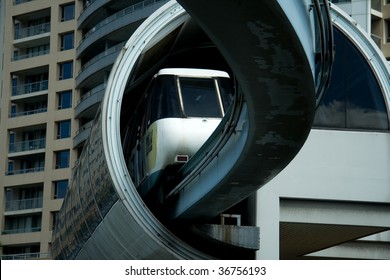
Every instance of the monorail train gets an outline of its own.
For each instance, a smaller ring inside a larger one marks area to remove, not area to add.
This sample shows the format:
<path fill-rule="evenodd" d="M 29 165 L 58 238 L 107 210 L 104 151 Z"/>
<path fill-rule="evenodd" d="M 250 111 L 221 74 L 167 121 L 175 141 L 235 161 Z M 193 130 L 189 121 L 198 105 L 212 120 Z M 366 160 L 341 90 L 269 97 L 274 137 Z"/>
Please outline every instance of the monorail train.
<path fill-rule="evenodd" d="M 133 116 L 128 123 L 124 138 L 124 154 L 129 172 L 140 195 L 144 197 L 161 182 L 176 171 L 192 157 L 210 136 L 220 122 L 233 99 L 233 92 L 230 77 L 226 72 L 217 70 L 182 68 L 165 68 L 155 74 Z"/>

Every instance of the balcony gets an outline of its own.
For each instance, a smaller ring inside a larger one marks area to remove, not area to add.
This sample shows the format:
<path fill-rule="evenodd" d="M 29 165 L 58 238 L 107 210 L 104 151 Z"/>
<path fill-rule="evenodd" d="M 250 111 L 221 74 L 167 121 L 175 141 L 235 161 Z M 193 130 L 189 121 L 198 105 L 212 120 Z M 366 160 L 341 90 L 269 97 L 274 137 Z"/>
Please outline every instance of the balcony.
<path fill-rule="evenodd" d="M 81 127 L 76 133 L 76 135 L 73 140 L 73 144 L 74 148 L 82 146 L 82 145 L 88 138 L 92 129 L 93 121 L 90 121 Z"/>
<path fill-rule="evenodd" d="M 46 139 L 44 138 L 40 138 L 42 139 L 39 139 L 24 141 L 12 143 L 9 146 L 9 153 L 16 153 L 30 151 L 34 151 L 38 150 L 45 149 L 46 143 Z"/>
<path fill-rule="evenodd" d="M 3 230 L 2 233 L 3 235 L 12 234 L 26 233 L 39 232 L 41 231 L 41 227 L 29 227 L 31 228 L 27 228 L 9 229 Z"/>
<path fill-rule="evenodd" d="M 20 55 L 15 55 L 12 59 L 12 61 L 17 61 L 26 59 L 35 57 L 42 56 L 48 54 L 49 54 L 50 50 L 43 50 L 45 51 L 40 51 L 26 54 Z"/>
<path fill-rule="evenodd" d="M 50 23 L 45 23 L 41 24 L 28 27 L 15 30 L 14 34 L 14 38 L 15 40 L 19 40 L 25 38 L 39 35 L 48 33 L 47 34 L 49 37 L 50 35 L 50 27 L 51 27 Z"/>
<path fill-rule="evenodd" d="M 126 8 L 106 18 L 97 24 L 93 27 L 84 35 L 77 48 L 76 52 L 77 57 L 80 57 L 83 52 L 95 42 L 104 38 L 113 32 L 121 29 L 132 24 L 139 24 L 139 21 L 145 19 L 156 10 L 168 1 L 166 0 L 146 0 Z"/>
<path fill-rule="evenodd" d="M 12 95 L 13 97 L 18 96 L 30 94 L 35 93 L 43 92 L 47 93 L 48 87 L 48 80 L 45 80 L 37 82 L 23 84 L 14 86 L 12 88 Z"/>
<path fill-rule="evenodd" d="M 24 199 L 20 200 L 16 200 L 6 201 L 5 206 L 5 211 L 18 211 L 32 209 L 42 208 L 43 200 L 41 196 L 40 198 Z"/>
<path fill-rule="evenodd" d="M 371 9 L 376 10 L 374 11 L 382 12 L 382 0 L 371 0 Z"/>

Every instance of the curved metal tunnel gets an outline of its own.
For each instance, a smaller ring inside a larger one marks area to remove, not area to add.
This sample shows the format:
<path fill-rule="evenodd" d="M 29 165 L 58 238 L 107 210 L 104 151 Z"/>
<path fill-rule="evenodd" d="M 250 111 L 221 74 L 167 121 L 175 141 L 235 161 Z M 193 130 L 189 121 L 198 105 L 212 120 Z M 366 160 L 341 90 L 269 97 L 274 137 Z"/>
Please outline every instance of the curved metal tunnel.
<path fill-rule="evenodd" d="M 185 9 L 174 1 L 168 3 L 147 19 L 131 37 L 114 64 L 107 86 L 107 90 L 78 164 L 74 170 L 72 185 L 64 202 L 53 237 L 52 253 L 55 259 L 206 259 L 218 257 L 186 243 L 158 220 L 141 199 L 132 182 L 123 157 L 120 129 L 122 104 L 125 90 L 147 59 L 149 53 L 164 45 L 164 40 L 176 32 L 192 18 L 204 31 L 218 49 L 238 81 L 240 94 L 244 95 L 244 101 L 239 102 L 229 125 L 231 133 L 225 135 L 223 145 L 205 162 L 201 163 L 189 179 L 172 194 L 165 220 L 190 222 L 213 218 L 249 196 L 279 173 L 296 155 L 306 140 L 314 117 L 316 98 L 315 67 L 315 53 L 310 22 L 310 13 L 303 1 L 301 6 L 291 8 L 290 1 L 264 1 L 259 9 L 258 1 L 212 0 L 200 0 L 196 1 L 180 0 Z M 302 21 L 293 25 L 290 18 L 299 15 Z"/>

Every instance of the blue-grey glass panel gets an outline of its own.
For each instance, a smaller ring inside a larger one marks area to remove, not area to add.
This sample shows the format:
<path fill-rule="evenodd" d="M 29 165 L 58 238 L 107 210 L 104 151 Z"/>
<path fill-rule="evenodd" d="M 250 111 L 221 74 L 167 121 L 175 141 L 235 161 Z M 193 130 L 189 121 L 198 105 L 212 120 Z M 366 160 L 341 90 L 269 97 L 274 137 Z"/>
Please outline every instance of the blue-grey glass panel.
<path fill-rule="evenodd" d="M 70 153 L 69 150 L 65 150 L 63 151 L 58 151 L 56 154 L 56 168 L 65 168 L 69 167 L 69 157 Z"/>
<path fill-rule="evenodd" d="M 64 198 L 68 189 L 68 180 L 60 180 L 55 182 L 55 196 L 57 199 Z"/>
<path fill-rule="evenodd" d="M 321 102 L 316 112 L 314 123 L 315 127 L 367 130 L 380 130 L 389 131 L 388 112 L 381 89 L 372 69 L 367 61 L 351 41 L 340 31 L 334 27 L 335 49 L 335 61 L 333 67 L 330 85 Z"/>
<path fill-rule="evenodd" d="M 61 50 L 66 50 L 73 49 L 74 47 L 74 34 L 73 32 L 71 33 L 63 34 L 62 37 Z"/>

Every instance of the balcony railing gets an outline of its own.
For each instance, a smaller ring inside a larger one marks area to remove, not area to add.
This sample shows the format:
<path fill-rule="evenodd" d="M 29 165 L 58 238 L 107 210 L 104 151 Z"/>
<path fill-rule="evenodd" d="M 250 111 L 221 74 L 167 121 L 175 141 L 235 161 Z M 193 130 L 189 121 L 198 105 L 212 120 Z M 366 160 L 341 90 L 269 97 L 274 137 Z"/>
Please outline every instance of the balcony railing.
<path fill-rule="evenodd" d="M 35 57 L 44 55 L 49 54 L 50 50 L 43 50 L 45 51 L 40 51 L 27 54 L 21 55 L 15 55 L 12 59 L 12 61 L 17 61 L 21 60 Z"/>
<path fill-rule="evenodd" d="M 21 169 L 15 170 L 11 170 L 6 172 L 6 175 L 17 175 L 31 173 L 40 172 L 44 171 L 44 167 L 34 167 L 36 168 Z"/>
<path fill-rule="evenodd" d="M 44 253 L 40 253 L 39 252 L 35 253 L 30 253 L 18 254 L 14 254 L 4 255 L 0 256 L 1 260 L 22 260 L 41 259 L 51 259 L 51 254 L 48 252 Z"/>
<path fill-rule="evenodd" d="M 22 116 L 31 115 L 47 112 L 47 108 L 41 108 L 39 109 L 31 110 L 19 112 L 12 113 L 8 116 L 11 118 Z"/>
<path fill-rule="evenodd" d="M 15 30 L 14 34 L 14 38 L 15 40 L 33 36 L 50 32 L 50 27 L 51 27 L 50 23 L 43 23 L 45 24 L 41 24 Z"/>
<path fill-rule="evenodd" d="M 18 5 L 24 3 L 34 1 L 32 0 L 14 0 L 13 3 L 13 5 Z"/>
<path fill-rule="evenodd" d="M 48 80 L 43 80 L 43 81 L 18 85 L 12 87 L 12 96 L 16 96 L 26 94 L 37 92 L 41 91 L 48 90 Z"/>
<path fill-rule="evenodd" d="M 6 204 L 5 211 L 17 211 L 31 209 L 42 208 L 43 200 L 41 196 L 40 198 L 24 199 L 20 200 L 16 200 L 6 201 Z"/>
<path fill-rule="evenodd" d="M 40 138 L 42 139 L 37 139 L 25 141 L 18 142 L 12 143 L 9 144 L 9 152 L 12 153 L 28 151 L 36 150 L 40 149 L 44 149 L 46 145 L 46 139 L 44 138 Z"/>
<path fill-rule="evenodd" d="M 2 232 L 3 235 L 9 234 L 13 234 L 26 233 L 37 232 L 41 231 L 41 227 L 31 227 L 29 228 L 10 229 L 4 230 Z"/>

